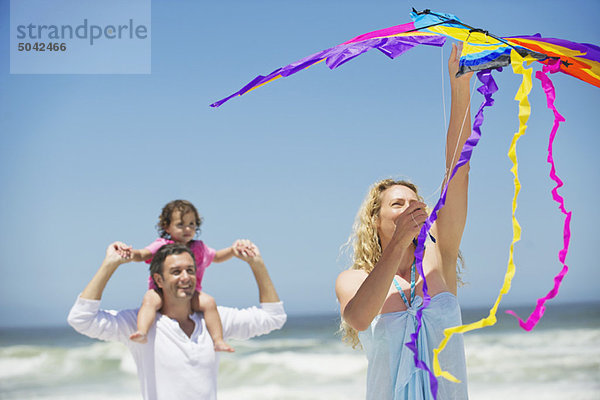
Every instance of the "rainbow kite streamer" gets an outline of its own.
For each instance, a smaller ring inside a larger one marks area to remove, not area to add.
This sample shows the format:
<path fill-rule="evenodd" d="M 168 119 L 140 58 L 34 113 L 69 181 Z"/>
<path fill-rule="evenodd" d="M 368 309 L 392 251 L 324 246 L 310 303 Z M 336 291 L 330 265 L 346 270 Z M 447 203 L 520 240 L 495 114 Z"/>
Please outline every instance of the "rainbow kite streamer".
<path fill-rule="evenodd" d="M 555 181 L 557 185 L 552 191 L 552 197 L 559 204 L 559 208 L 565 216 L 563 232 L 563 239 L 564 247 L 559 252 L 558 257 L 563 267 L 559 273 L 554 278 L 555 285 L 547 295 L 537 300 L 536 307 L 526 322 L 516 315 L 515 311 L 509 310 L 506 312 L 516 317 L 519 321 L 520 326 L 529 332 L 537 323 L 543 315 L 545 308 L 544 304 L 548 300 L 555 297 L 558 293 L 561 282 L 568 271 L 568 267 L 565 263 L 566 256 L 568 252 L 571 234 L 570 229 L 571 212 L 566 211 L 563 197 L 558 194 L 558 190 L 563 184 L 562 180 L 556 175 L 555 164 L 553 158 L 553 143 L 560 123 L 565 121 L 564 117 L 559 113 L 554 105 L 555 95 L 555 90 L 553 85 L 547 74 L 548 72 L 553 73 L 558 72 L 560 64 L 556 61 L 543 67 L 542 71 L 537 71 L 536 76 L 541 82 L 542 87 L 546 93 L 548 106 L 553 112 L 555 116 L 554 124 L 549 138 L 548 155 L 547 161 L 551 164 L 550 178 Z"/>
<path fill-rule="evenodd" d="M 460 158 L 443 188 L 439 199 L 419 234 L 417 247 L 415 251 L 416 266 L 424 281 L 423 285 L 424 301 L 416 315 L 417 323 L 416 331 L 406 345 L 413 351 L 415 365 L 429 373 L 432 395 L 437 397 L 438 376 L 457 382 L 456 378 L 440 367 L 438 357 L 453 334 L 466 332 L 495 324 L 498 306 L 504 294 L 508 293 L 516 268 L 514 261 L 514 244 L 520 240 L 521 228 L 516 218 L 517 198 L 521 187 L 518 177 L 518 166 L 516 149 L 517 141 L 526 131 L 526 123 L 531 112 L 528 95 L 532 88 L 532 68 L 523 68 L 523 63 L 538 62 L 544 64 L 542 71 L 535 72 L 546 94 L 548 107 L 554 112 L 555 120 L 549 139 L 548 160 L 551 166 L 550 177 L 557 184 L 551 194 L 565 217 L 563 232 L 564 245 L 557 256 L 563 267 L 554 280 L 554 286 L 545 296 L 537 300 L 536 307 L 527 320 L 523 321 L 512 311 L 506 311 L 517 318 L 521 327 L 529 331 L 535 326 L 543 315 L 546 301 L 556 296 L 562 281 L 568 270 L 565 260 L 569 249 L 571 212 L 566 211 L 564 199 L 557 192 L 563 183 L 557 175 L 553 157 L 553 144 L 560 122 L 566 121 L 554 107 L 555 89 L 547 73 L 563 72 L 600 88 L 600 47 L 591 44 L 577 43 L 555 38 L 544 38 L 540 35 L 526 36 L 498 37 L 484 30 L 472 27 L 463 23 L 454 15 L 427 11 L 417 12 L 414 8 L 411 14 L 412 22 L 363 34 L 331 48 L 316 53 L 276 70 L 265 76 L 259 75 L 237 92 L 210 105 L 216 108 L 234 97 L 240 96 L 274 80 L 292 75 L 311 66 L 324 61 L 331 70 L 372 49 L 377 49 L 390 58 L 394 59 L 417 45 L 443 46 L 448 36 L 463 43 L 457 76 L 474 70 L 481 84 L 478 90 L 485 98 L 475 117 L 472 132 L 461 150 Z M 449 182 L 460 167 L 469 161 L 473 150 L 480 139 L 484 108 L 493 106 L 492 95 L 498 90 L 490 70 L 511 65 L 514 73 L 522 76 L 522 83 L 515 98 L 519 103 L 519 129 L 514 135 L 508 155 L 513 164 L 514 184 L 515 188 L 512 206 L 513 239 L 510 246 L 508 266 L 500 292 L 487 317 L 473 323 L 446 329 L 444 338 L 434 353 L 432 369 L 418 358 L 417 340 L 421 327 L 422 312 L 430 303 L 423 267 L 424 243 L 440 209 L 444 206 Z"/>
<path fill-rule="evenodd" d="M 509 292 L 512 279 L 515 275 L 516 267 L 514 263 L 514 244 L 521 239 L 521 228 L 516 218 L 517 199 L 521 186 L 518 176 L 518 165 L 516 149 L 518 139 L 525 134 L 526 128 L 526 123 L 530 115 L 531 108 L 527 97 L 532 88 L 532 83 L 531 76 L 532 70 L 523 68 L 524 59 L 517 53 L 511 54 L 512 66 L 514 73 L 522 75 L 522 83 L 518 90 L 515 100 L 519 101 L 519 130 L 514 135 L 509 150 L 508 155 L 513 164 L 511 171 L 514 176 L 514 185 L 515 189 L 512 204 L 512 215 L 513 239 L 510 246 L 508 267 L 505 276 L 503 285 L 497 298 L 487 317 L 473 323 L 455 327 L 449 328 L 444 331 L 445 336 L 438 348 L 434 350 L 433 368 L 436 376 L 441 376 L 454 382 L 459 382 L 456 378 L 447 372 L 441 369 L 438 358 L 440 352 L 443 351 L 451 336 L 456 333 L 462 333 L 494 325 L 497 320 L 496 316 L 497 310 L 503 296 Z"/>

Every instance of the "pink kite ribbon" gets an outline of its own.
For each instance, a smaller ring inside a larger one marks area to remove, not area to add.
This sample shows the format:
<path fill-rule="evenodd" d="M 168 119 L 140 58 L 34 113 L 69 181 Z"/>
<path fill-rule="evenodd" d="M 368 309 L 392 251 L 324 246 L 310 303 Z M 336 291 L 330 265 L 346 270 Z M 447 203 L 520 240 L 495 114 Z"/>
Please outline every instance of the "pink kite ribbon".
<path fill-rule="evenodd" d="M 556 96 L 554 87 L 552 82 L 548 76 L 548 72 L 555 73 L 560 70 L 560 60 L 550 61 L 541 71 L 536 71 L 536 77 L 540 81 L 547 98 L 547 107 L 553 111 L 555 118 L 553 127 L 549 137 L 548 155 L 547 160 L 551 167 L 549 177 L 556 182 L 556 187 L 551 191 L 553 200 L 559 204 L 559 208 L 565 216 L 563 231 L 563 248 L 559 251 L 558 256 L 559 260 L 563 266 L 561 270 L 554 278 L 554 287 L 543 297 L 538 299 L 536 307 L 527 320 L 523 321 L 514 311 L 510 310 L 505 312 L 519 319 L 519 324 L 524 330 L 528 331 L 532 330 L 542 317 L 544 313 L 545 309 L 544 305 L 546 301 L 553 298 L 558 294 L 559 288 L 565 275 L 568 273 L 568 267 L 565 263 L 566 256 L 568 252 L 571 234 L 570 230 L 571 212 L 566 210 L 564 204 L 564 198 L 558 194 L 558 189 L 563 186 L 563 182 L 556 174 L 555 165 L 553 157 L 553 143 L 560 123 L 566 119 L 559 113 L 554 105 Z"/>
<path fill-rule="evenodd" d="M 424 244 L 430 230 L 437 217 L 438 212 L 445 204 L 449 183 L 460 167 L 468 163 L 471 157 L 473 150 L 481 137 L 481 132 L 480 128 L 483 123 L 484 119 L 483 111 L 485 107 L 493 106 L 494 101 L 492 96 L 498 89 L 496 83 L 491 74 L 491 69 L 478 71 L 477 76 L 482 85 L 477 89 L 485 98 L 480 107 L 475 117 L 471 134 L 463 146 L 459 159 L 442 190 L 440 197 L 438 201 L 421 230 L 419 234 L 417 247 L 415 251 L 416 267 L 421 277 L 423 277 L 423 306 L 419 308 L 416 314 L 417 325 L 414 333 L 410 335 L 411 340 L 405 344 L 414 354 L 415 367 L 425 370 L 429 374 L 431 391 L 435 400 L 437 397 L 438 382 L 434 374 L 424 361 L 418 358 L 417 339 L 422 326 L 422 315 L 423 311 L 430 303 L 431 297 L 428 293 L 425 275 L 423 270 Z"/>

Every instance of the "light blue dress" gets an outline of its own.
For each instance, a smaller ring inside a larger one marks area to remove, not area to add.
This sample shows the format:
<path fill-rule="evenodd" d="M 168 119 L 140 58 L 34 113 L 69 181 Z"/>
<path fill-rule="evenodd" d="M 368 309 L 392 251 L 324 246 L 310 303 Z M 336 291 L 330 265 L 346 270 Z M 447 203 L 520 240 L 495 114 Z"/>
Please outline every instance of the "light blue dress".
<path fill-rule="evenodd" d="M 416 321 L 416 312 L 422 305 L 423 299 L 417 295 L 409 310 L 377 315 L 368 329 L 359 333 L 359 338 L 366 352 L 368 361 L 367 384 L 367 400 L 433 400 L 428 372 L 415 367 L 412 351 L 404 345 L 410 340 L 410 334 L 415 333 Z M 456 296 L 449 292 L 442 292 L 433 297 L 428 307 L 423 311 L 421 328 L 417 343 L 420 358 L 432 369 L 433 350 L 437 348 L 443 338 L 444 329 L 455 326 L 462 325 L 460 307 Z M 440 366 L 462 382 L 457 384 L 438 376 L 438 400 L 459 400 L 468 399 L 465 353 L 462 334 L 454 334 L 443 351 L 439 355 Z"/>

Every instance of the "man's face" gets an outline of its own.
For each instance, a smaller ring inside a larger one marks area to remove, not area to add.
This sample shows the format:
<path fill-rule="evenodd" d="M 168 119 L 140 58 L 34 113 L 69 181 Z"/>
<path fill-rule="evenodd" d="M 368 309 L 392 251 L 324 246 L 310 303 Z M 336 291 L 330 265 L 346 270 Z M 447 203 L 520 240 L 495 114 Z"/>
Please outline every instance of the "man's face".
<path fill-rule="evenodd" d="M 163 293 L 163 300 L 166 301 L 169 299 L 184 299 L 189 300 L 193 296 L 196 285 L 196 267 L 193 259 L 187 252 L 169 255 L 165 260 L 163 266 L 163 274 L 153 274 L 158 287 L 162 289 Z"/>

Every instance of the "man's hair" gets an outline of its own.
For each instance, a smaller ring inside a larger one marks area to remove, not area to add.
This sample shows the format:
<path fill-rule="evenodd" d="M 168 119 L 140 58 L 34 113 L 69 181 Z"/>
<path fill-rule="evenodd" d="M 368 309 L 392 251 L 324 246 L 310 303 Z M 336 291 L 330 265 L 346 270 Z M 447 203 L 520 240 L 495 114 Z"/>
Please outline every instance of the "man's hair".
<path fill-rule="evenodd" d="M 161 290 L 156 283 L 154 279 L 154 274 L 157 273 L 164 277 L 163 272 L 164 263 L 167 257 L 171 255 L 176 255 L 180 254 L 185 253 L 189 254 L 192 258 L 194 262 L 194 266 L 196 266 L 196 262 L 195 257 L 193 253 L 190 248 L 185 245 L 181 244 L 177 244 L 173 243 L 162 246 L 154 255 L 149 268 L 151 277 L 154 281 L 157 290 Z"/>

